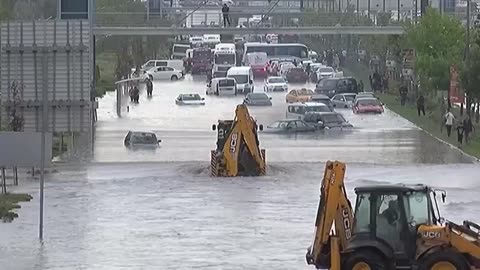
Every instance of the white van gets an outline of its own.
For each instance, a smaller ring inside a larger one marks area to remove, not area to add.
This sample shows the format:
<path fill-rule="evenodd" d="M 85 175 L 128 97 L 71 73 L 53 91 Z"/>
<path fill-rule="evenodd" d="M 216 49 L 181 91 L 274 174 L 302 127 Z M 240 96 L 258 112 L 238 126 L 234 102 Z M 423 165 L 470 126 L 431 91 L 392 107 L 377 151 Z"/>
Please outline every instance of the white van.
<path fill-rule="evenodd" d="M 174 68 L 174 69 L 182 71 L 182 74 L 185 74 L 185 70 L 183 61 L 181 60 L 149 60 L 149 61 L 142 65 L 141 68 L 141 72 L 142 74 L 154 67 L 159 67 L 161 66 Z"/>
<path fill-rule="evenodd" d="M 299 119 L 303 120 L 304 117 L 306 112 L 311 112 L 309 111 L 318 112 L 331 112 L 330 108 L 326 105 L 322 103 L 312 102 L 306 102 L 302 103 L 292 103 L 287 106 L 286 117 L 286 118 L 291 119 Z"/>
<path fill-rule="evenodd" d="M 236 84 L 237 92 L 240 93 L 247 93 L 254 92 L 254 78 L 252 68 L 243 66 L 244 67 L 231 67 L 227 72 L 227 77 L 236 79 Z"/>
<path fill-rule="evenodd" d="M 206 93 L 207 95 L 211 94 L 218 95 L 235 95 L 237 94 L 236 87 L 236 82 L 234 78 L 221 77 L 219 78 L 213 78 L 211 81 L 211 85 L 207 89 Z"/>

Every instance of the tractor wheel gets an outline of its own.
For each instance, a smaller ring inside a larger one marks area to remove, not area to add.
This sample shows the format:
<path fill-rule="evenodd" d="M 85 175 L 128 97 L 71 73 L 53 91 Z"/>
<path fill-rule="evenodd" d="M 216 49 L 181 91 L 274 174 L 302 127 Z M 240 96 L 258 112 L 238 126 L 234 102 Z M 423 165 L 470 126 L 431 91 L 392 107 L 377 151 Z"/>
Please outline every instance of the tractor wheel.
<path fill-rule="evenodd" d="M 462 255 L 456 252 L 448 250 L 439 250 L 434 252 L 420 260 L 419 265 L 419 270 L 465 270 L 469 269 L 469 268 L 465 259 Z"/>
<path fill-rule="evenodd" d="M 342 269 L 347 270 L 387 270 L 386 263 L 382 256 L 373 251 L 369 250 L 359 250 L 351 253 L 347 255 L 347 257 L 344 262 Z"/>

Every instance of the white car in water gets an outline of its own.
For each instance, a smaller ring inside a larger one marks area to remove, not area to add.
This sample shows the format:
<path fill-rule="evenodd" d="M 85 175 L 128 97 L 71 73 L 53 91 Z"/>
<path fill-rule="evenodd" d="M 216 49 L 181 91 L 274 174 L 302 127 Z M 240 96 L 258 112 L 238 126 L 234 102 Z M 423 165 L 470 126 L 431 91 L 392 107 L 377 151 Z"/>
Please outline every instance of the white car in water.
<path fill-rule="evenodd" d="M 331 67 L 319 67 L 317 71 L 317 79 L 319 80 L 328 78 L 332 78 L 335 77 L 336 73 L 334 69 Z"/>
<path fill-rule="evenodd" d="M 159 66 L 157 67 L 151 68 L 150 70 L 146 71 L 144 75 L 143 75 L 145 79 L 148 78 L 151 80 L 170 80 L 175 81 L 183 77 L 183 75 L 182 71 L 175 69 L 171 67 L 163 66 Z"/>
<path fill-rule="evenodd" d="M 288 91 L 288 86 L 286 80 L 282 77 L 270 77 L 265 80 L 264 91 L 267 92 L 284 91 Z"/>
<path fill-rule="evenodd" d="M 177 105 L 205 105 L 205 98 L 203 98 L 198 94 L 180 94 L 176 99 L 175 101 Z"/>

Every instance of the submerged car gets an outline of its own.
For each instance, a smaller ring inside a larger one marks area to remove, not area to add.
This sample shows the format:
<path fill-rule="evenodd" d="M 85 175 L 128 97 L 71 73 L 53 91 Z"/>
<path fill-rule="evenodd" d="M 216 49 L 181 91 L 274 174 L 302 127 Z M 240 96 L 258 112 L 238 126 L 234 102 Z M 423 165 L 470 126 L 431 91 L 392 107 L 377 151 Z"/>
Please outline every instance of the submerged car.
<path fill-rule="evenodd" d="M 175 101 L 177 105 L 205 105 L 205 98 L 203 98 L 198 94 L 180 94 L 176 99 Z"/>
<path fill-rule="evenodd" d="M 352 93 L 342 93 L 344 94 L 339 94 L 335 95 L 332 99 L 333 106 L 337 108 L 348 108 L 352 107 L 352 106 L 357 95 L 358 94 Z"/>
<path fill-rule="evenodd" d="M 384 111 L 383 105 L 381 103 L 377 98 L 357 98 L 352 108 L 353 112 L 358 114 L 359 113 L 383 113 Z"/>
<path fill-rule="evenodd" d="M 270 77 L 265 80 L 265 82 L 264 91 L 267 92 L 283 91 L 287 91 L 288 89 L 287 83 L 283 77 Z"/>
<path fill-rule="evenodd" d="M 286 120 L 283 120 L 277 121 L 266 127 L 263 131 L 267 133 L 293 133 L 308 132 L 312 132 L 317 130 L 317 128 L 309 124 L 302 120 L 299 120 L 290 119 Z"/>
<path fill-rule="evenodd" d="M 310 101 L 311 97 L 315 94 L 312 90 L 304 88 L 300 89 L 296 89 L 292 90 L 288 93 L 286 97 L 286 101 L 287 103 L 302 102 L 306 102 Z"/>
<path fill-rule="evenodd" d="M 346 93 L 358 93 L 358 89 L 356 80 L 350 77 L 346 77 L 340 78 L 335 77 L 333 78 L 329 78 L 320 80 L 317 84 L 315 90 L 316 94 L 323 94 L 332 97 L 337 94 Z"/>
<path fill-rule="evenodd" d="M 295 83 L 306 83 L 308 79 L 308 76 L 306 72 L 301 68 L 295 67 L 296 68 L 291 68 L 286 74 L 286 78 L 288 82 Z"/>
<path fill-rule="evenodd" d="M 124 140 L 124 145 L 129 148 L 134 147 L 158 147 L 161 140 L 157 139 L 157 135 L 152 132 L 141 132 L 129 131 L 126 136 Z"/>
<path fill-rule="evenodd" d="M 340 113 L 334 112 L 307 112 L 304 117 L 304 121 L 318 128 L 327 128 L 331 129 L 338 128 L 342 129 L 345 128 L 351 128 L 354 126 L 348 122 Z"/>
<path fill-rule="evenodd" d="M 312 95 L 310 100 L 311 102 L 315 102 L 322 103 L 328 106 L 331 111 L 334 111 L 334 105 L 332 101 L 329 97 L 325 95 L 318 94 L 316 95 Z"/>
<path fill-rule="evenodd" d="M 249 93 L 245 98 L 243 102 L 244 102 L 244 104 L 252 106 L 272 106 L 271 97 L 264 93 Z"/>

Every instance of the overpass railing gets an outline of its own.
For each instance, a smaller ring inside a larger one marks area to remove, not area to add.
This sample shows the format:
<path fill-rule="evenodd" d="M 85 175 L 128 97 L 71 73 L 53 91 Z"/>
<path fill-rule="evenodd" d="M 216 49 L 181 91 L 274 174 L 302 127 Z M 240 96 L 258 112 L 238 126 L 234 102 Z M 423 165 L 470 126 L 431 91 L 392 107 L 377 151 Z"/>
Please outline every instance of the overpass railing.
<path fill-rule="evenodd" d="M 399 26 L 406 22 L 412 20 L 404 14 L 399 18 L 388 13 L 386 14 L 379 13 L 363 14 L 340 12 L 328 12 L 306 11 L 301 13 L 282 10 L 280 11 L 274 11 L 266 15 L 261 12 L 248 11 L 230 11 L 231 27 L 236 27 L 241 24 L 245 27 L 249 28 L 282 27 L 304 27 L 327 26 Z M 223 18 L 221 12 L 199 11 L 194 12 L 188 16 L 188 10 L 178 9 L 176 13 L 171 13 L 168 17 L 151 15 L 141 12 L 122 13 L 114 12 L 101 12 L 96 14 L 95 19 L 95 26 L 100 27 L 223 27 Z M 264 16 L 263 20 L 251 18 L 254 15 L 259 15 L 258 18 Z"/>

